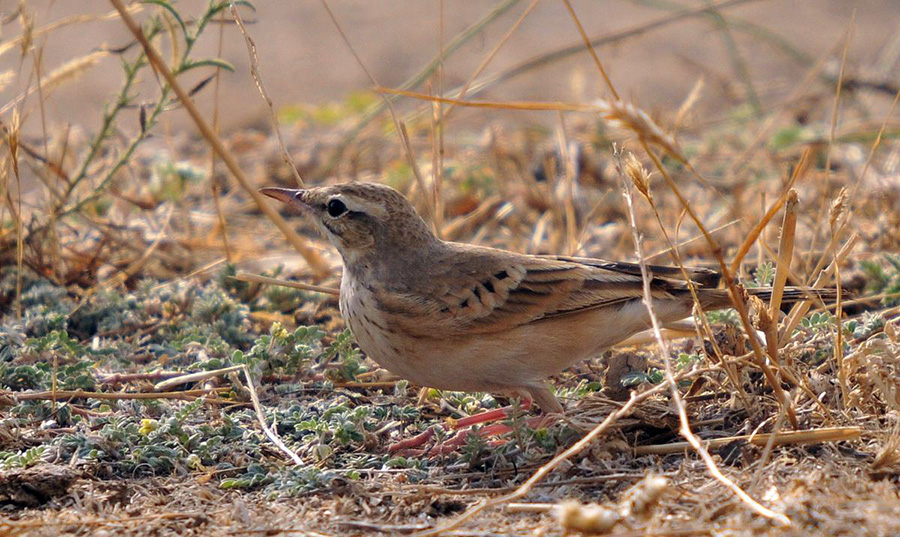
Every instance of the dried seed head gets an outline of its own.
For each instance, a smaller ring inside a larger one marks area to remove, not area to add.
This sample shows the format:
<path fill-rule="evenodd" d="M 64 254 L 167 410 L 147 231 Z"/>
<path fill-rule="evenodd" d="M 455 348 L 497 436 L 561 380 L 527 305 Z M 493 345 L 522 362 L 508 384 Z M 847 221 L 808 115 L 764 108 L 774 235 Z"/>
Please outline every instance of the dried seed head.
<path fill-rule="evenodd" d="M 898 337 L 898 329 L 892 321 L 887 321 L 884 327 L 884 332 L 890 341 L 894 343 L 900 343 L 900 337 Z"/>
<path fill-rule="evenodd" d="M 843 215 L 846 209 L 847 197 L 847 190 L 844 186 L 830 207 L 829 221 L 831 229 L 835 229 L 836 224 Z"/>
<path fill-rule="evenodd" d="M 86 71 L 98 63 L 100 59 L 110 54 L 106 51 L 97 51 L 90 54 L 72 60 L 62 65 L 50 73 L 43 81 L 43 89 L 45 93 L 49 93 L 63 84 L 74 80 Z"/>
<path fill-rule="evenodd" d="M 668 488 L 668 480 L 664 477 L 655 475 L 651 473 L 642 480 L 636 484 L 624 494 L 620 504 L 619 514 L 624 517 L 632 515 L 646 515 L 659 501 L 662 495 Z"/>
<path fill-rule="evenodd" d="M 631 131 L 641 139 L 659 146 L 672 156 L 682 162 L 687 162 L 674 138 L 653 121 L 647 113 L 632 104 L 621 101 L 609 101 L 600 99 L 594 102 L 602 118 L 614 125 Z"/>
<path fill-rule="evenodd" d="M 24 3 L 20 7 L 19 17 L 22 33 L 20 46 L 21 54 L 24 57 L 32 47 L 34 39 L 34 17 L 24 9 Z"/>
<path fill-rule="evenodd" d="M 15 74 L 12 69 L 8 69 L 0 73 L 0 93 L 12 82 L 15 77 Z"/>
<path fill-rule="evenodd" d="M 650 189 L 650 175 L 633 153 L 629 152 L 625 159 L 625 171 L 627 175 L 631 180 L 637 189 L 646 198 L 652 201 Z"/>
<path fill-rule="evenodd" d="M 582 504 L 573 500 L 567 500 L 557 505 L 555 511 L 557 520 L 566 532 L 572 531 L 587 534 L 605 533 L 611 530 L 621 519 L 620 515 L 613 510 L 598 504 Z"/>
<path fill-rule="evenodd" d="M 761 299 L 756 296 L 750 295 L 748 301 L 752 311 L 752 320 L 755 328 L 769 335 L 771 329 L 775 326 L 769 311 L 769 309 Z"/>

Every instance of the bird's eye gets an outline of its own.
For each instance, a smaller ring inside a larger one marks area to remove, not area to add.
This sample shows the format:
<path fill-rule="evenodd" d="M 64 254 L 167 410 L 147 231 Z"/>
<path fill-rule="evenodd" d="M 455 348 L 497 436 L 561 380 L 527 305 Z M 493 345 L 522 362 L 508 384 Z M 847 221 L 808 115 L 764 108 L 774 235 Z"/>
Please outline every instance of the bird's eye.
<path fill-rule="evenodd" d="M 336 218 L 342 215 L 347 212 L 347 207 L 343 202 L 338 199 L 333 199 L 328 202 L 326 208 L 327 212 L 331 217 Z"/>

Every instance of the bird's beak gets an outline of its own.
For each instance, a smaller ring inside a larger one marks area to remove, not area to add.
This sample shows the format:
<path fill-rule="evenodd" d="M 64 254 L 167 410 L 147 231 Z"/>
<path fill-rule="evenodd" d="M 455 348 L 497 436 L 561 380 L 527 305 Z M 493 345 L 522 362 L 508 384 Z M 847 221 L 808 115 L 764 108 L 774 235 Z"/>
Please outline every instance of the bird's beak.
<path fill-rule="evenodd" d="M 305 209 L 309 207 L 303 200 L 303 196 L 306 191 L 301 189 L 291 189 L 271 187 L 267 187 L 257 190 L 262 194 L 290 205 L 301 209 Z"/>

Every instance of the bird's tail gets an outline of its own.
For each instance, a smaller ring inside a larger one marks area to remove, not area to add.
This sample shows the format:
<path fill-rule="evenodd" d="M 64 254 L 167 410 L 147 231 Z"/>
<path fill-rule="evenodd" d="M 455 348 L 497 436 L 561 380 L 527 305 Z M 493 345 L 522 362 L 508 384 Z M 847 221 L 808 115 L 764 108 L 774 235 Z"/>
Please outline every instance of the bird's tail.
<path fill-rule="evenodd" d="M 813 288 L 784 287 L 782 298 L 782 303 L 790 303 L 804 301 L 811 301 L 834 302 L 837 297 L 837 289 Z M 729 292 L 725 289 L 697 289 L 704 309 L 722 309 L 732 307 L 732 302 Z M 751 296 L 755 296 L 765 301 L 771 300 L 773 288 L 769 287 L 761 287 L 759 288 L 746 288 L 746 292 Z"/>

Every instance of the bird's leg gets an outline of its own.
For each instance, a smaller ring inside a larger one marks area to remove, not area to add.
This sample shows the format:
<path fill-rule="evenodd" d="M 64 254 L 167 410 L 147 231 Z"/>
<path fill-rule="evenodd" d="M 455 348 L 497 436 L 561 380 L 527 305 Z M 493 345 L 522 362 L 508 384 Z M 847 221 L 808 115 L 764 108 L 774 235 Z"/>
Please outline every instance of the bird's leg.
<path fill-rule="evenodd" d="M 434 435 L 434 431 L 431 427 L 426 430 L 411 438 L 394 443 L 388 446 L 388 452 L 393 453 L 418 447 L 423 445 L 431 439 Z"/>
<path fill-rule="evenodd" d="M 497 420 L 509 418 L 516 409 L 521 410 L 528 410 L 532 407 L 532 402 L 531 398 L 524 398 L 520 404 L 516 406 L 510 405 L 502 408 L 494 409 L 470 416 L 459 419 L 449 419 L 451 428 L 456 429 Z"/>
<path fill-rule="evenodd" d="M 563 414 L 563 409 L 555 396 L 544 383 L 516 390 L 515 394 L 521 395 L 522 401 L 517 409 L 529 410 L 535 401 L 545 414 Z M 457 429 L 481 423 L 509 418 L 514 410 L 514 406 L 509 406 L 492 410 L 457 420 L 451 420 L 451 427 Z"/>
<path fill-rule="evenodd" d="M 470 435 L 475 434 L 482 437 L 486 437 L 510 433 L 514 431 L 513 427 L 504 423 L 496 423 L 484 427 L 476 431 L 470 429 L 459 432 L 451 438 L 428 451 L 429 454 L 435 456 L 450 453 L 458 449 L 464 445 Z M 543 415 L 531 418 L 526 421 L 527 426 L 534 429 L 551 425 L 558 419 L 557 415 L 544 414 Z M 491 443 L 493 445 L 504 445 L 508 440 L 499 440 Z"/>
<path fill-rule="evenodd" d="M 452 418 L 448 420 L 452 429 L 459 429 L 482 423 L 494 421 L 511 417 L 515 411 L 514 405 L 491 410 L 456 420 Z M 422 446 L 435 435 L 432 427 L 414 437 L 391 444 L 388 448 L 388 453 L 393 453 Z M 483 428 L 478 432 L 482 436 L 489 436 L 499 434 L 503 434 L 512 430 L 509 426 L 502 424 L 494 424 Z M 445 445 L 449 442 L 459 437 L 459 442 L 452 445 L 458 446 L 463 444 L 470 431 L 463 431 L 440 445 Z M 529 398 L 525 398 L 517 409 L 527 410 L 531 408 L 533 401 Z"/>
<path fill-rule="evenodd" d="M 531 428 L 545 427 L 554 423 L 563 412 L 563 408 L 553 394 L 546 385 L 540 384 L 515 392 L 523 397 L 520 404 L 491 410 L 456 420 L 450 420 L 451 429 L 459 429 L 478 424 L 510 418 L 519 410 L 529 410 L 535 401 L 542 410 L 543 415 L 528 419 L 525 423 Z M 482 427 L 477 432 L 470 430 L 460 431 L 452 437 L 428 450 L 424 453 L 432 455 L 446 454 L 456 450 L 464 445 L 469 435 L 475 433 L 482 437 L 488 437 L 512 432 L 515 428 L 505 423 L 496 423 Z M 388 446 L 389 453 L 410 450 L 426 444 L 434 435 L 434 430 L 430 428 L 414 437 Z"/>
<path fill-rule="evenodd" d="M 531 428 L 545 427 L 555 423 L 564 410 L 556 398 L 546 385 L 541 384 L 523 390 L 524 394 L 522 404 L 517 407 L 521 409 L 530 409 L 534 400 L 542 410 L 544 415 L 531 418 L 526 421 L 527 426 Z M 454 428 L 459 428 L 472 425 L 511 417 L 514 411 L 513 405 L 489 411 L 455 421 Z M 430 453 L 434 455 L 449 453 L 464 445 L 472 430 L 461 431 L 445 442 L 433 448 Z M 505 423 L 495 423 L 481 428 L 476 432 L 480 437 L 487 437 L 512 432 L 515 428 Z"/>

